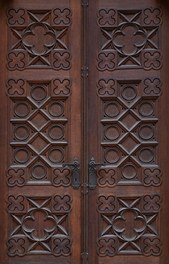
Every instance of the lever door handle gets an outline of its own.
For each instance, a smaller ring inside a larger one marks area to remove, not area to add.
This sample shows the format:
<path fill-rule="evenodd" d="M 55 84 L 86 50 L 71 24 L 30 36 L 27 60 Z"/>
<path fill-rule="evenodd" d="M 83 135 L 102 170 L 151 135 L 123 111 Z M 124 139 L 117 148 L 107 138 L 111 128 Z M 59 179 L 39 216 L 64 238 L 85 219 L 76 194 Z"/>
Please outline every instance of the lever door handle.
<path fill-rule="evenodd" d="M 79 159 L 74 159 L 72 163 L 65 163 L 61 166 L 63 167 L 67 167 L 71 169 L 72 171 L 72 187 L 76 189 L 78 189 L 79 188 L 81 184 L 80 183 L 80 164 L 78 160 Z"/>
<path fill-rule="evenodd" d="M 102 166 L 104 164 L 100 163 L 96 163 L 93 157 L 92 157 L 89 162 L 88 167 L 89 180 L 89 184 L 88 185 L 89 189 L 95 189 L 97 185 L 97 174 L 96 176 L 97 172 L 96 169 L 98 166 Z"/>

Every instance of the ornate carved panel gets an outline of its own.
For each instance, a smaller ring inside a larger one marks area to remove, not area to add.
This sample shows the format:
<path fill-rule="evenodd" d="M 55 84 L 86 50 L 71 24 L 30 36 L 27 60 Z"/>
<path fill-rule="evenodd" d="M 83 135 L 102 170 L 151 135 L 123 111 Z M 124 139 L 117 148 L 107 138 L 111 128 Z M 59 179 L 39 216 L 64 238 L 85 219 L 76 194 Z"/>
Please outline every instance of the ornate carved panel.
<path fill-rule="evenodd" d="M 38 198 L 34 197 L 26 197 L 21 195 L 17 196 L 10 195 L 8 199 L 8 208 L 10 215 L 10 224 L 8 246 L 8 252 L 9 256 L 23 256 L 29 254 L 51 254 L 57 256 L 67 256 L 71 254 L 71 243 L 69 227 L 69 216 L 71 208 L 71 197 L 68 195 L 64 195 L 60 196 L 58 195 L 51 197 Z"/>
<path fill-rule="evenodd" d="M 105 164 L 111 166 L 111 168 L 106 168 L 102 167 L 98 172 L 98 184 L 102 187 L 107 185 L 110 186 L 117 184 L 142 184 L 146 186 L 152 185 L 157 186 L 161 184 L 161 171 L 159 167 L 157 158 L 158 144 L 157 132 L 158 118 L 158 99 L 161 94 L 161 80 L 158 78 L 147 78 L 143 80 L 116 80 L 112 79 L 108 80 L 102 79 L 98 80 L 98 96 L 100 97 L 102 106 L 102 120 L 101 118 L 102 136 L 101 142 L 102 150 L 102 158 Z"/>
<path fill-rule="evenodd" d="M 6 73 L 6 97 L 7 139 L 8 145 L 6 146 L 7 160 L 4 169 L 6 176 L 6 198 L 8 203 L 6 219 L 8 230 L 5 239 L 5 263 L 10 262 L 16 264 L 20 262 L 53 263 L 78 263 L 80 258 L 80 242 L 79 229 L 81 219 L 80 202 L 80 178 L 79 174 L 74 177 L 72 160 L 78 158 L 77 170 L 80 163 L 81 139 L 81 121 L 76 111 L 80 109 L 81 85 L 80 71 L 78 75 L 76 69 L 80 69 L 81 63 L 80 52 L 74 48 L 81 44 L 80 23 L 81 19 L 80 8 L 80 2 L 67 0 L 61 1 L 53 0 L 49 1 L 41 0 L 33 1 L 18 1 L 8 5 L 5 12 L 6 20 L 6 53 L 7 63 L 5 67 Z M 74 141 L 75 137 L 79 144 L 75 148 Z M 73 188 L 76 184 L 76 193 Z M 75 208 L 79 213 L 74 213 Z M 76 254 L 73 253 L 76 248 Z"/>
<path fill-rule="evenodd" d="M 121 254 L 133 255 L 134 254 L 142 254 L 146 256 L 152 255 L 156 256 L 160 255 L 161 251 L 161 247 L 159 235 L 159 218 L 160 202 L 160 198 L 159 194 L 154 194 L 138 197 L 123 197 L 105 196 L 101 195 L 98 197 L 99 227 L 100 228 L 99 233 L 100 235 L 98 239 L 97 246 L 97 251 L 100 256 L 113 256 Z"/>
<path fill-rule="evenodd" d="M 12 162 L 7 173 L 8 181 L 8 186 L 22 186 L 26 184 L 39 184 L 43 183 L 50 184 L 57 186 L 63 185 L 68 186 L 70 182 L 71 171 L 67 168 L 59 168 L 58 165 L 63 163 L 67 157 L 68 133 L 68 119 L 69 115 L 68 111 L 69 103 L 69 97 L 71 93 L 71 83 L 70 79 L 57 79 L 50 81 L 31 81 L 11 79 L 7 83 L 7 93 L 10 99 L 11 107 L 11 121 L 11 154 Z"/>
<path fill-rule="evenodd" d="M 71 24 L 71 10 L 67 8 L 58 8 L 51 10 L 38 10 L 12 9 L 8 9 L 8 20 L 10 41 L 9 45 L 8 62 L 8 68 L 11 70 L 23 70 L 26 68 L 43 68 L 41 67 L 49 68 L 53 68 L 57 70 L 66 70 L 70 69 L 71 65 L 71 57 L 69 47 L 69 28 Z"/>
<path fill-rule="evenodd" d="M 97 15 L 98 19 L 98 25 L 100 28 L 100 49 L 98 55 L 98 68 L 101 72 L 105 70 L 112 71 L 119 68 L 125 68 L 126 66 L 130 68 L 143 68 L 147 70 L 154 69 L 159 69 L 162 63 L 161 59 L 160 44 L 160 35 L 159 29 L 161 22 L 161 17 L 162 13 L 160 9 L 156 8 L 147 8 L 143 10 L 125 10 L 105 9 L 107 8 L 99 10 Z"/>
<path fill-rule="evenodd" d="M 89 242 L 92 248 L 88 250 L 91 255 L 90 263 L 141 263 L 160 262 L 162 252 L 161 211 L 160 207 L 162 194 L 161 190 L 163 174 L 160 154 L 161 148 L 161 137 L 160 130 L 162 99 L 164 89 L 162 81 L 161 69 L 163 65 L 161 36 L 163 24 L 162 19 L 162 11 L 159 6 L 151 1 L 122 1 L 104 1 L 98 0 L 91 6 L 95 12 L 95 25 L 89 14 L 89 21 L 94 27 L 89 30 L 91 37 L 88 47 L 90 56 L 89 61 L 89 85 L 88 91 L 90 95 L 88 99 L 89 115 L 88 130 L 89 136 L 89 161 L 94 160 L 93 170 L 89 178 L 91 191 L 90 197 L 92 202 L 96 204 L 97 212 L 93 211 L 93 205 L 89 205 Z M 96 224 L 92 223 L 93 219 L 96 219 Z M 93 51 L 90 42 L 95 50 Z"/>

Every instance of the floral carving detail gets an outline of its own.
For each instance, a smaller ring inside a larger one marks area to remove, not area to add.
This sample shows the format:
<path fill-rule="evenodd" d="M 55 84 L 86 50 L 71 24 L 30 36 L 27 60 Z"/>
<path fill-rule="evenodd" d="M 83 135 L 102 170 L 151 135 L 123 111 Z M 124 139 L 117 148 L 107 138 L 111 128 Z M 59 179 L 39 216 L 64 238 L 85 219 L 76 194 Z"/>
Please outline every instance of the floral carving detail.
<path fill-rule="evenodd" d="M 107 80 L 107 81 L 102 79 L 100 81 L 99 79 L 98 86 L 98 95 L 101 96 L 111 96 L 115 95 L 116 90 L 115 85 L 115 81 L 110 79 L 111 80 Z"/>
<path fill-rule="evenodd" d="M 69 50 L 67 46 L 68 39 L 66 35 L 68 34 L 68 27 L 70 23 L 71 19 L 71 11 L 67 8 L 63 10 L 58 9 L 47 11 L 41 11 L 41 12 L 33 10 L 31 11 L 23 10 L 25 15 L 27 18 L 24 24 L 20 28 L 17 23 L 10 24 L 10 33 L 11 39 L 15 40 L 14 43 L 9 43 L 9 47 L 8 64 L 10 70 L 14 70 L 16 69 L 21 70 L 25 68 L 38 67 L 53 68 L 54 64 L 58 69 L 69 69 L 71 65 L 67 66 L 67 60 L 70 61 L 70 55 Z M 63 58 L 63 51 L 65 51 L 69 54 L 68 58 Z M 60 66 L 56 66 L 57 62 L 53 62 L 57 59 Z M 59 58 L 53 58 L 57 52 Z M 11 19 L 10 13 L 8 13 L 8 19 Z M 13 10 L 13 12 L 19 12 L 14 10 Z"/>
<path fill-rule="evenodd" d="M 147 8 L 149 9 L 145 9 L 144 12 L 145 17 L 144 19 L 144 23 L 147 25 L 159 25 L 161 22 L 161 17 L 162 13 L 160 9 L 157 8 L 153 9 Z"/>
<path fill-rule="evenodd" d="M 116 11 L 112 9 L 107 10 L 103 9 L 101 9 L 100 11 L 99 9 L 98 16 L 98 21 L 99 25 L 104 26 L 113 26 L 116 22 Z"/>
<path fill-rule="evenodd" d="M 117 242 L 115 238 L 102 238 L 98 240 L 97 244 L 98 248 L 98 252 L 100 256 L 115 256 L 117 253 Z"/>
<path fill-rule="evenodd" d="M 161 174 L 162 176 L 161 170 L 156 168 L 152 169 L 150 168 L 148 168 L 144 170 L 144 184 L 147 186 L 151 186 L 151 185 L 155 186 L 159 186 L 161 183 Z"/>
<path fill-rule="evenodd" d="M 150 78 L 144 80 L 145 89 L 144 87 L 144 93 L 147 95 L 151 95 L 160 96 L 161 92 L 161 88 L 162 84 L 161 80 L 157 78 L 153 79 L 148 79 Z"/>
<path fill-rule="evenodd" d="M 110 212 L 114 211 L 115 207 L 115 197 L 113 196 L 104 197 L 106 196 L 100 196 L 98 199 L 98 209 L 99 211 Z"/>
<path fill-rule="evenodd" d="M 8 12 L 8 23 L 13 26 L 14 25 L 18 25 L 20 26 L 24 24 L 25 22 L 25 10 L 21 9 L 16 10 L 14 9 L 10 9 Z"/>
<path fill-rule="evenodd" d="M 145 245 L 144 240 L 146 239 L 150 240 L 157 239 L 159 240 L 158 227 L 158 214 L 160 209 L 159 205 L 155 208 L 151 206 L 146 208 L 145 207 L 145 202 L 148 196 L 137 197 L 133 198 L 125 198 L 115 197 L 111 196 L 99 196 L 98 199 L 99 225 L 101 229 L 99 233 L 100 235 L 98 239 L 98 252 L 100 256 L 107 256 L 125 254 L 143 254 L 147 253 L 151 251 L 152 256 L 153 255 L 158 252 L 152 252 L 151 250 L 151 246 L 147 244 L 147 248 L 145 251 Z M 112 199 L 113 197 L 113 210 L 108 210 L 110 207 L 109 198 Z M 156 200 L 156 195 L 152 195 L 150 198 Z M 115 242 L 116 248 L 114 245 Z"/>
<path fill-rule="evenodd" d="M 128 24 L 126 23 L 119 28 L 121 29 L 117 29 L 114 33 L 113 39 L 113 43 L 118 52 L 125 55 L 130 56 L 138 54 L 143 49 L 146 42 L 146 35 L 143 29 L 138 27 L 137 25 L 132 24 Z M 130 40 L 130 41 L 127 40 L 131 39 Z"/>
<path fill-rule="evenodd" d="M 147 211 L 159 211 L 161 202 L 160 196 L 158 195 L 146 195 L 144 198 L 144 209 Z"/>
<path fill-rule="evenodd" d="M 9 81 L 8 79 L 7 86 L 7 92 L 9 96 L 13 96 L 17 95 L 20 96 L 24 95 L 25 91 L 24 87 L 25 83 L 25 81 L 21 79 L 17 80 L 11 79 Z"/>
<path fill-rule="evenodd" d="M 69 79 L 67 79 L 61 80 L 57 79 L 53 81 L 53 94 L 57 96 L 66 96 L 70 95 L 71 83 Z"/>
<path fill-rule="evenodd" d="M 145 240 L 144 238 L 143 244 L 144 242 L 144 247 L 143 249 L 144 255 L 148 256 L 152 255 L 156 256 L 160 255 L 161 251 L 161 243 L 159 239 L 157 238 L 146 238 Z"/>
<path fill-rule="evenodd" d="M 69 240 L 70 242 L 70 237 L 68 233 L 68 212 L 64 213 L 62 212 L 65 207 L 64 197 L 60 197 L 60 211 L 56 212 L 53 208 L 53 204 L 56 202 L 55 197 L 44 198 L 40 198 L 24 197 L 25 201 L 27 210 L 24 212 L 18 211 L 14 203 L 12 208 L 13 210 L 11 216 L 12 220 L 15 224 L 11 224 L 10 236 L 8 241 L 9 249 L 9 255 L 12 256 L 18 255 L 19 250 L 21 246 L 19 239 L 22 239 L 27 242 L 27 248 L 21 252 L 22 255 L 35 254 L 38 247 L 39 254 L 70 255 L 70 244 L 65 241 Z M 17 242 L 12 246 L 14 247 L 12 250 L 11 241 Z M 54 241 L 55 239 L 59 239 L 56 244 Z M 69 251 L 67 248 L 68 244 L 69 246 Z M 59 199 L 59 194 L 56 198 Z M 64 203 L 62 208 L 61 203 Z M 67 195 L 66 198 L 70 196 Z"/>
<path fill-rule="evenodd" d="M 98 66 L 99 70 L 103 71 L 106 70 L 110 70 L 108 71 L 114 70 L 115 66 L 115 60 L 116 58 L 115 53 L 111 52 L 112 53 L 105 53 L 101 52 L 98 56 Z"/>
<path fill-rule="evenodd" d="M 100 43 L 100 50 L 98 54 L 98 66 L 99 70 L 112 70 L 126 66 L 130 68 L 136 67 L 141 68 L 145 67 L 148 70 L 152 68 L 159 69 L 160 66 L 158 61 L 159 59 L 155 52 L 159 52 L 160 47 L 159 34 L 159 26 L 161 22 L 161 10 L 157 11 L 159 9 L 133 10 L 132 11 L 126 10 L 123 11 L 119 10 L 111 10 L 113 9 L 105 10 L 101 9 L 98 13 L 98 22 L 100 29 L 102 33 L 102 37 Z M 103 63 L 106 59 L 101 54 L 103 53 L 107 58 L 107 52 L 114 53 L 114 58 L 115 64 L 110 66 L 106 65 L 106 68 Z M 146 52 L 150 54 L 151 57 L 155 56 L 154 60 L 153 65 L 148 65 L 145 62 L 145 57 L 143 60 L 142 58 Z M 147 15 L 147 13 L 151 13 L 151 16 Z"/>
<path fill-rule="evenodd" d="M 22 38 L 22 42 L 25 48 L 31 55 L 35 55 L 39 56 L 47 54 L 52 50 L 53 50 L 56 44 L 56 39 L 55 32 L 52 28 L 47 25 L 43 23 L 35 23 L 28 27 L 24 33 Z"/>
<path fill-rule="evenodd" d="M 53 207 L 55 211 L 60 211 L 69 212 L 71 208 L 71 199 L 69 195 L 66 195 L 62 196 L 56 195 L 54 198 L 54 203 Z"/>
<path fill-rule="evenodd" d="M 11 70 L 23 70 L 25 66 L 26 59 L 25 54 L 24 52 L 10 52 L 8 56 L 8 65 Z"/>
<path fill-rule="evenodd" d="M 53 243 L 53 251 L 55 256 L 59 256 L 61 255 L 66 256 L 70 255 L 71 251 L 71 243 L 70 239 L 66 238 L 54 238 Z"/>
<path fill-rule="evenodd" d="M 71 171 L 68 169 L 54 169 L 53 174 L 53 184 L 56 186 L 65 186 L 65 187 L 70 185 L 71 184 L 71 180 L 70 175 L 71 177 Z"/>
<path fill-rule="evenodd" d="M 115 184 L 116 180 L 116 175 L 115 170 L 111 169 L 100 169 L 97 174 L 98 176 L 98 183 L 100 186 L 104 186 L 108 185 L 109 186 L 113 186 Z"/>
<path fill-rule="evenodd" d="M 23 196 L 20 195 L 16 197 L 12 196 L 9 196 L 8 199 L 8 207 L 9 211 L 13 212 L 16 211 L 23 212 L 25 209 L 25 204 L 24 202 L 25 200 Z"/>
<path fill-rule="evenodd" d="M 62 25 L 62 24 L 66 26 L 70 25 L 71 19 L 70 20 L 71 16 L 71 12 L 70 9 L 65 8 L 65 9 L 62 10 L 58 8 L 53 11 L 54 15 L 54 19 L 53 20 L 56 25 Z"/>
<path fill-rule="evenodd" d="M 160 68 L 161 66 L 161 53 L 158 51 L 146 51 L 144 54 L 144 63 L 145 69 L 155 69 L 155 70 Z"/>
<path fill-rule="evenodd" d="M 146 220 L 145 218 L 139 211 L 131 209 L 124 209 L 116 215 L 113 221 L 112 226 L 113 224 L 114 233 L 121 239 L 125 241 L 135 241 L 144 234 L 144 232 L 146 228 Z"/>
<path fill-rule="evenodd" d="M 26 215 L 23 219 L 23 222 L 21 223 L 23 231 L 26 235 L 28 237 L 36 241 L 43 241 L 47 238 L 51 237 L 56 228 L 56 222 L 54 218 L 45 211 L 44 210 L 40 210 L 36 209 L 38 210 L 34 210 Z M 38 222 L 38 226 L 37 224 Z"/>
<path fill-rule="evenodd" d="M 68 52 L 55 52 L 53 55 L 53 60 L 54 58 L 53 64 L 54 68 L 58 70 L 66 70 L 70 69 L 71 65 L 70 63 L 71 57 L 70 53 Z"/>
<path fill-rule="evenodd" d="M 26 180 L 25 179 L 25 173 L 24 169 L 14 168 L 16 169 L 9 169 L 7 173 L 8 181 L 8 185 L 11 186 L 22 186 L 24 185 Z"/>
<path fill-rule="evenodd" d="M 27 246 L 26 247 L 26 242 L 24 238 L 16 238 L 18 237 L 9 239 L 8 244 L 7 242 L 8 248 L 8 255 L 11 256 L 24 256 L 26 252 Z"/>

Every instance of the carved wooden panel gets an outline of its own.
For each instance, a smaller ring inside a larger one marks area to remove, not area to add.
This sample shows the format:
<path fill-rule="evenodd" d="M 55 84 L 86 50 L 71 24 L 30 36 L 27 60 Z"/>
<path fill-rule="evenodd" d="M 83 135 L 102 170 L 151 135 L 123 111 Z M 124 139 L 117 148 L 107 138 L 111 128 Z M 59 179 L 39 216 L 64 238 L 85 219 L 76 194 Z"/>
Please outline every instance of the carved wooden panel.
<path fill-rule="evenodd" d="M 148 195 L 140 197 L 129 197 L 99 196 L 98 199 L 98 208 L 99 216 L 100 236 L 97 243 L 97 248 L 99 256 L 114 256 L 117 254 L 142 254 L 146 256 L 155 255 L 160 255 L 161 251 L 159 235 L 159 220 L 160 200 L 160 196 L 156 194 L 152 195 Z"/>
<path fill-rule="evenodd" d="M 163 9 L 163 0 L 127 0 L 123 1 L 113 0 L 61 0 L 29 0 L 20 0 L 6 1 L 2 0 L 0 4 L 0 21 L 1 37 L 0 54 L 1 60 L 0 83 L 0 121 L 1 125 L 0 134 L 0 181 L 0 238 L 1 242 L 0 253 L 0 264 L 116 264 L 167 264 L 169 256 L 168 246 L 169 234 L 167 226 L 169 220 L 168 191 L 169 182 L 168 169 L 169 143 L 168 139 L 169 113 L 168 100 L 169 96 L 168 77 L 169 58 L 168 47 L 169 38 L 167 32 L 169 24 L 167 5 Z M 72 160 L 79 160 L 80 167 L 75 166 L 75 174 L 80 173 L 79 178 L 73 178 L 74 174 Z"/>
<path fill-rule="evenodd" d="M 163 248 L 161 236 L 161 188 L 163 180 L 163 171 L 161 167 L 159 154 L 160 146 L 160 111 L 164 87 L 162 81 L 161 70 L 163 66 L 162 57 L 162 47 L 161 32 L 163 20 L 161 7 L 151 1 L 121 1 L 98 1 L 91 6 L 95 11 L 94 24 L 89 10 L 89 25 L 92 23 L 94 29 L 89 32 L 92 36 L 90 40 L 95 49 L 93 53 L 89 43 L 88 47 L 90 56 L 89 61 L 89 91 L 90 96 L 88 105 L 90 114 L 88 125 L 89 141 L 89 160 L 93 157 L 96 162 L 96 178 L 97 186 L 95 191 L 91 191 L 89 205 L 89 241 L 91 248 L 89 247 L 90 263 L 122 263 L 140 264 L 159 263 Z M 97 211 L 92 210 L 94 203 Z M 94 226 L 92 219 L 97 219 Z"/>
<path fill-rule="evenodd" d="M 159 44 L 160 37 L 159 26 L 161 23 L 161 10 L 157 8 L 147 8 L 143 10 L 118 10 L 105 8 L 99 10 L 97 15 L 98 19 L 98 24 L 100 28 L 101 32 L 100 40 L 100 49 L 98 55 L 98 69 L 102 71 L 106 70 L 110 71 L 119 68 L 131 67 L 138 68 L 143 68 L 147 70 L 152 69 L 159 69 L 161 66 L 161 61 L 160 42 Z"/>
<path fill-rule="evenodd" d="M 10 229 L 8 244 L 8 254 L 11 256 L 23 256 L 29 254 L 52 254 L 56 256 L 67 256 L 71 254 L 71 243 L 69 231 L 69 227 L 68 214 L 71 208 L 71 197 L 68 195 L 48 197 L 39 198 L 31 197 L 25 197 L 21 195 L 16 197 L 11 195 L 8 199 L 8 209 L 10 213 L 11 218 L 11 222 Z"/>
<path fill-rule="evenodd" d="M 41 183 L 52 184 L 56 186 L 61 184 L 68 186 L 70 183 L 70 177 L 71 171 L 67 168 L 58 168 L 57 164 L 62 164 L 67 158 L 68 134 L 67 130 L 69 126 L 68 121 L 69 116 L 68 109 L 70 105 L 69 97 L 71 93 L 71 83 L 70 79 L 57 79 L 43 82 L 38 80 L 30 81 L 9 79 L 7 83 L 7 93 L 10 99 L 11 119 L 11 151 L 12 163 L 7 173 L 9 186 L 30 184 Z M 62 174 L 63 180 L 59 180 Z"/>
<path fill-rule="evenodd" d="M 158 104 L 162 89 L 162 83 L 158 74 L 142 78 L 138 77 L 133 79 L 127 78 L 108 78 L 109 74 L 104 74 L 104 71 L 112 71 L 118 69 L 142 68 L 147 71 L 151 69 L 158 70 L 161 66 L 160 38 L 159 40 L 161 17 L 161 10 L 156 8 L 154 9 L 148 8 L 144 10 L 125 10 L 101 9 L 98 13 L 98 22 L 102 35 L 100 38 L 102 44 L 98 56 L 98 70 L 100 71 L 99 78 L 97 85 L 97 94 L 100 99 L 101 157 L 103 164 L 97 171 L 97 178 L 98 186 L 102 188 L 111 187 L 118 185 L 128 185 L 159 186 L 161 183 L 161 170 L 158 161 Z M 134 199 L 129 195 L 124 198 L 99 196 L 98 200 L 99 204 L 98 208 L 100 216 L 99 225 L 100 233 L 97 244 L 99 256 L 113 256 L 119 254 L 131 255 L 136 254 L 147 255 L 160 255 L 161 251 L 159 233 L 157 225 L 157 216 L 160 208 L 159 204 L 160 196 L 151 194 Z M 119 190 L 118 193 L 124 195 L 124 191 Z"/>
<path fill-rule="evenodd" d="M 161 94 L 161 80 L 158 78 L 147 78 L 143 80 L 116 80 L 112 79 L 108 80 L 102 79 L 98 80 L 98 95 L 101 99 L 102 119 L 101 118 L 102 136 L 101 143 L 103 164 L 112 165 L 114 168 L 108 169 L 101 168 L 98 172 L 98 184 L 102 187 L 106 185 L 109 186 L 116 184 L 142 184 L 146 186 L 152 185 L 157 186 L 161 184 L 161 171 L 159 167 L 157 159 L 158 143 L 157 133 L 158 121 L 158 100 Z"/>
<path fill-rule="evenodd" d="M 7 110 L 4 117 L 7 121 L 7 139 L 8 145 L 6 145 L 7 161 L 4 165 L 3 173 L 6 179 L 5 187 L 6 207 L 6 222 L 8 226 L 3 243 L 6 247 L 2 254 L 3 262 L 12 264 L 29 263 L 80 263 L 80 254 L 80 190 L 73 191 L 72 183 L 73 167 L 68 165 L 76 158 L 80 163 L 81 141 L 81 121 L 77 111 L 80 107 L 81 79 L 76 69 L 81 67 L 80 52 L 75 47 L 80 46 L 81 38 L 79 26 L 82 15 L 76 16 L 76 12 L 79 13 L 80 5 L 77 1 L 51 1 L 39 0 L 34 2 L 23 0 L 25 1 L 13 1 L 7 8 L 5 12 L 7 37 L 6 42 L 6 90 L 4 85 L 3 95 Z M 72 38 L 75 46 L 71 46 Z M 77 215 L 73 210 L 78 210 Z M 78 144 L 74 145 L 75 139 Z"/>
<path fill-rule="evenodd" d="M 8 22 L 10 30 L 10 41 L 8 57 L 8 66 L 10 70 L 21 70 L 32 67 L 37 68 L 37 67 L 54 68 L 58 70 L 66 70 L 70 69 L 71 65 L 71 56 L 70 51 L 68 45 L 68 32 L 71 22 L 71 10 L 68 8 L 57 8 L 53 10 L 36 10 L 14 9 L 13 8 L 8 10 Z"/>

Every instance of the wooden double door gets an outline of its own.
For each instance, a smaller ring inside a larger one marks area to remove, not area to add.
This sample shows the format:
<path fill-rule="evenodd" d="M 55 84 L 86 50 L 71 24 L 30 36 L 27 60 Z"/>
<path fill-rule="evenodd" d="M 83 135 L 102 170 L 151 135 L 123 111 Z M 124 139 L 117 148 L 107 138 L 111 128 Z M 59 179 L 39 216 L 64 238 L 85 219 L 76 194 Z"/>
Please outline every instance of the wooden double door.
<path fill-rule="evenodd" d="M 104 0 L 61 0 L 10 0 L 0 2 L 0 58 L 0 193 L 0 264 L 104 264 L 167 264 L 169 260 L 169 231 L 168 227 L 169 215 L 169 197 L 168 193 L 169 179 L 169 140 L 168 136 L 169 118 L 169 85 L 168 78 L 169 56 L 168 32 L 169 18 L 166 6 L 153 0 Z"/>

